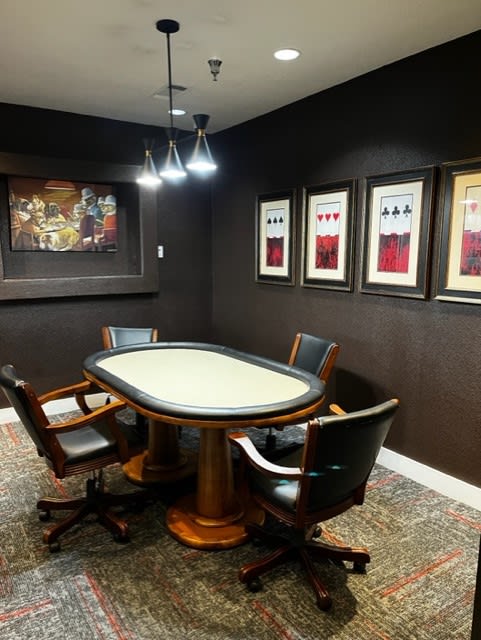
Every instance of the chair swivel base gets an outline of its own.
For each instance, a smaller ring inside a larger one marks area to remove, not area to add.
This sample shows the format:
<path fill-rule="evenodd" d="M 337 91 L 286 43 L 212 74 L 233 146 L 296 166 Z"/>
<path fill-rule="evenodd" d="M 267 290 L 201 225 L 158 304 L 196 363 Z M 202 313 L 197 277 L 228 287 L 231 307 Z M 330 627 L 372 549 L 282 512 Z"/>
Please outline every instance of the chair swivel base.
<path fill-rule="evenodd" d="M 362 547 L 343 547 L 330 545 L 319 541 L 305 540 L 300 544 L 283 536 L 270 534 L 261 527 L 250 523 L 246 529 L 253 538 L 257 538 L 275 548 L 270 554 L 243 566 L 239 572 L 239 581 L 247 585 L 250 591 L 259 591 L 262 587 L 259 577 L 274 568 L 296 558 L 300 560 L 306 571 L 308 579 L 315 593 L 318 607 L 322 610 L 327 610 L 332 606 L 332 601 L 327 590 L 320 580 L 314 567 L 313 560 L 329 559 L 337 563 L 345 561 L 353 561 L 353 569 L 357 572 L 364 572 L 366 564 L 371 560 L 367 549 Z"/>
<path fill-rule="evenodd" d="M 122 494 L 112 494 L 103 491 L 102 485 L 98 485 L 95 478 L 87 479 L 87 493 L 85 497 L 75 498 L 62 498 L 48 497 L 40 499 L 37 503 L 37 507 L 41 512 L 39 516 L 40 520 L 45 521 L 50 519 L 51 511 L 72 511 L 69 515 L 43 532 L 43 542 L 48 545 L 51 552 L 60 551 L 59 537 L 68 530 L 91 514 L 96 514 L 99 523 L 112 533 L 114 540 L 121 543 L 129 541 L 128 524 L 113 511 L 111 507 L 129 505 L 142 506 L 147 496 L 147 491 L 139 491 Z"/>

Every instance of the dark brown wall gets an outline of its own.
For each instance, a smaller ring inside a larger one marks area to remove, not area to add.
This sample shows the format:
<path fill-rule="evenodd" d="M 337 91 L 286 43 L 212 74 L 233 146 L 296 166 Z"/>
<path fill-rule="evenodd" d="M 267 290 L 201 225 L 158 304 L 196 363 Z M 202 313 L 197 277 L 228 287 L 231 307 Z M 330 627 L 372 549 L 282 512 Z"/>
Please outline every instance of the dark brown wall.
<path fill-rule="evenodd" d="M 104 324 L 132 326 L 157 326 L 163 339 L 207 340 L 210 336 L 211 308 L 211 257 L 210 190 L 205 184 L 191 183 L 186 188 L 161 187 L 158 198 L 158 243 L 165 246 L 165 258 L 158 261 L 160 284 L 158 294 L 75 297 L 43 300 L 39 299 L 14 302 L 0 301 L 0 363 L 13 362 L 23 376 L 31 381 L 39 392 L 80 379 L 82 361 L 88 354 L 101 349 L 100 327 Z M 0 151 L 46 157 L 69 158 L 118 164 L 141 164 L 143 160 L 143 137 L 162 136 L 162 132 L 151 127 L 57 112 L 0 104 Z M 0 215 L 7 216 L 6 203 L 0 203 Z M 8 406 L 2 393 L 0 406 Z"/>
<path fill-rule="evenodd" d="M 350 410 L 394 395 L 401 398 L 402 409 L 385 445 L 395 451 L 481 487 L 481 384 L 480 307 L 476 305 L 390 297 L 359 293 L 362 188 L 358 189 L 354 292 L 348 293 L 306 289 L 299 286 L 301 234 L 301 186 L 355 177 L 361 181 L 364 176 L 481 156 L 480 106 L 481 102 L 481 31 L 381 69 L 220 134 L 215 140 L 221 168 L 213 200 L 213 328 L 216 341 L 280 359 L 286 360 L 296 331 L 309 332 L 337 340 L 342 347 L 330 388 L 330 396 Z M 292 187 L 298 188 L 297 247 L 296 287 L 256 284 L 254 280 L 255 224 L 255 195 Z"/>
<path fill-rule="evenodd" d="M 337 339 L 342 349 L 328 395 L 350 409 L 394 395 L 401 397 L 402 409 L 386 445 L 407 456 L 480 486 L 479 456 L 481 441 L 479 425 L 481 364 L 479 341 L 479 306 L 361 294 L 358 290 L 362 192 L 359 193 L 355 258 L 356 289 L 351 293 L 311 290 L 300 287 L 282 287 L 254 283 L 254 211 L 256 194 L 292 187 L 298 188 L 297 249 L 297 274 L 300 266 L 301 186 L 411 168 L 481 155 L 481 128 L 478 123 L 481 93 L 480 32 L 382 69 L 211 138 L 221 169 L 214 185 L 212 205 L 208 186 L 194 183 L 183 189 L 162 188 L 158 201 L 158 242 L 165 246 L 166 257 L 159 261 L 160 288 L 158 294 L 65 298 L 0 303 L 0 362 L 12 361 L 40 390 L 78 378 L 84 356 L 100 348 L 100 325 L 105 324 L 154 325 L 166 339 L 208 339 L 286 360 L 293 336 L 299 329 Z M 1 151 L 125 164 L 142 162 L 141 138 L 158 134 L 155 128 L 69 114 L 0 104 Z"/>

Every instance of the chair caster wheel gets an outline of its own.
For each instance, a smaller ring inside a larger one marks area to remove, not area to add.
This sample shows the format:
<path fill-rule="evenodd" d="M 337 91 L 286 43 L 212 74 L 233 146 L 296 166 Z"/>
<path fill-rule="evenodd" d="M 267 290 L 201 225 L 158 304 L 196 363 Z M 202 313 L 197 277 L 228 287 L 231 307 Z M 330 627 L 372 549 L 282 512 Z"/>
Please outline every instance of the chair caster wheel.
<path fill-rule="evenodd" d="M 364 563 L 356 562 L 354 562 L 353 565 L 353 571 L 357 573 L 366 573 L 366 567 Z"/>
<path fill-rule="evenodd" d="M 39 517 L 38 515 L 40 521 L 46 521 L 50 520 L 51 516 L 51 514 L 49 510 L 44 510 L 39 513 Z"/>
<path fill-rule="evenodd" d="M 114 541 L 119 544 L 125 544 L 131 541 L 128 535 L 122 534 L 114 534 L 113 537 Z"/>
<path fill-rule="evenodd" d="M 56 553 L 60 551 L 61 547 L 60 548 L 60 543 L 57 541 L 53 542 L 48 544 L 50 545 L 48 545 L 50 553 Z"/>
<path fill-rule="evenodd" d="M 319 597 L 317 600 L 317 605 L 319 609 L 323 611 L 327 611 L 331 608 L 332 604 L 332 602 L 329 596 L 325 596 L 323 597 Z"/>
<path fill-rule="evenodd" d="M 271 453 L 269 452 L 273 452 L 276 448 L 276 435 L 274 434 L 269 434 L 266 436 L 265 447 L 265 451 Z"/>
<path fill-rule="evenodd" d="M 322 535 L 322 527 L 319 525 L 317 525 L 314 530 L 312 536 L 314 538 L 320 538 Z"/>
<path fill-rule="evenodd" d="M 249 591 L 254 593 L 259 591 L 262 590 L 262 583 L 260 579 L 259 578 L 255 578 L 253 579 L 247 583 L 247 587 Z"/>
<path fill-rule="evenodd" d="M 132 513 L 138 514 L 142 513 L 145 509 L 145 504 L 140 502 L 136 502 L 131 505 L 130 509 Z"/>

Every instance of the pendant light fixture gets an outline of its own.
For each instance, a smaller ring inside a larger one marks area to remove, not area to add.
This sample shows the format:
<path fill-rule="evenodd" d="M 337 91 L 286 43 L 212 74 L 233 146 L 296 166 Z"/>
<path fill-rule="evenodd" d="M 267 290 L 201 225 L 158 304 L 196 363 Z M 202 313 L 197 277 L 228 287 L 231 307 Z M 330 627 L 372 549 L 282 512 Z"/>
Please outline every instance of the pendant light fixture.
<path fill-rule="evenodd" d="M 171 52 L 170 43 L 170 35 L 179 31 L 179 23 L 173 20 L 165 19 L 157 21 L 156 26 L 157 30 L 166 35 L 167 44 L 168 80 L 170 127 L 167 132 L 169 142 L 169 146 L 165 162 L 159 173 L 163 177 L 174 180 L 187 176 L 179 157 L 176 146 L 177 131 L 174 127 L 173 122 L 172 78 Z"/>
<path fill-rule="evenodd" d="M 171 34 L 178 33 L 180 26 L 177 21 L 169 19 L 163 19 L 156 22 L 156 29 L 166 35 L 167 45 L 168 79 L 170 125 L 166 130 L 168 141 L 168 148 L 166 157 L 158 174 L 152 156 L 152 145 L 146 145 L 144 166 L 137 182 L 141 184 L 157 185 L 162 182 L 159 176 L 167 180 L 175 181 L 185 177 L 187 173 L 184 168 L 178 153 L 177 146 L 178 129 L 174 127 L 173 119 L 174 113 L 172 94 L 172 69 L 170 39 Z M 195 114 L 193 118 L 196 130 L 196 140 L 194 150 L 191 158 L 186 165 L 189 170 L 200 175 L 206 175 L 218 168 L 213 160 L 206 137 L 206 127 L 210 116 L 203 114 Z"/>
<path fill-rule="evenodd" d="M 204 114 L 198 114 L 193 116 L 196 127 L 197 137 L 193 153 L 191 158 L 187 164 L 187 168 L 192 171 L 196 171 L 200 173 L 205 173 L 215 170 L 218 166 L 214 163 L 207 141 L 205 132 L 209 116 Z"/>
<path fill-rule="evenodd" d="M 146 186 L 156 187 L 162 183 L 153 161 L 152 155 L 152 151 L 154 140 L 144 139 L 145 154 L 144 165 L 137 179 L 137 183 Z"/>

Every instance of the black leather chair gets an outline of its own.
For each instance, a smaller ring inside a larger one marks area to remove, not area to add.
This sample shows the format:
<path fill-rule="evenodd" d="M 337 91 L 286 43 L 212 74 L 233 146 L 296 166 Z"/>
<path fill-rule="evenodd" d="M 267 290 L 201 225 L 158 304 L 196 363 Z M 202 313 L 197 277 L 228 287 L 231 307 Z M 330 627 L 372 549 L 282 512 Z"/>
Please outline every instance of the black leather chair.
<path fill-rule="evenodd" d="M 388 433 L 399 404 L 396 398 L 371 408 L 346 414 L 335 405 L 331 405 L 330 410 L 336 414 L 313 419 L 308 424 L 306 439 L 303 448 L 274 464 L 262 457 L 246 434 L 237 432 L 229 434 L 230 442 L 240 449 L 241 461 L 239 468 L 242 493 L 248 491 L 257 504 L 286 527 L 286 536 L 274 534 L 264 527 L 249 523 L 246 528 L 252 537 L 259 538 L 274 549 L 270 554 L 243 566 L 239 572 L 239 579 L 255 592 L 262 587 L 259 576 L 279 565 L 297 557 L 302 562 L 316 595 L 318 607 L 324 610 L 331 606 L 331 598 L 318 576 L 313 561 L 327 558 L 338 562 L 353 561 L 355 571 L 363 571 L 370 558 L 367 548 L 334 546 L 317 539 L 322 532 L 319 523 L 341 514 L 354 505 L 361 505 L 364 500 L 367 482 L 379 451 Z"/>
<path fill-rule="evenodd" d="M 104 349 L 108 349 L 116 347 L 125 346 L 133 344 L 152 342 L 158 342 L 158 330 L 155 328 L 119 327 L 113 326 L 104 326 L 102 329 L 102 336 Z"/>
<path fill-rule="evenodd" d="M 158 341 L 158 332 L 157 328 L 104 326 L 101 329 L 104 349 L 109 349 L 124 346 Z M 147 421 L 145 417 L 139 413 L 135 413 L 135 420 L 137 428 L 141 429 L 146 427 Z"/>
<path fill-rule="evenodd" d="M 330 374 L 332 370 L 340 348 L 336 342 L 324 339 L 319 337 L 304 333 L 297 333 L 292 346 L 288 364 L 305 370 L 317 376 L 327 384 Z M 269 427 L 269 431 L 266 437 L 266 452 L 274 450 L 276 446 L 276 437 L 272 427 Z M 284 427 L 276 427 L 279 432 Z"/>
<path fill-rule="evenodd" d="M 117 401 L 93 410 L 88 407 L 85 397 L 91 389 L 91 383 L 87 381 L 53 390 L 38 397 L 31 385 L 20 378 L 13 365 L 7 364 L 0 368 L 0 385 L 40 454 L 58 479 L 90 472 L 86 485 L 86 496 L 77 498 L 42 498 L 37 503 L 41 520 L 49 520 L 52 511 L 72 511 L 67 517 L 45 530 L 43 540 L 49 547 L 50 551 L 60 550 L 58 537 L 91 513 L 96 513 L 101 524 L 113 533 L 114 539 L 120 542 L 128 542 L 128 523 L 110 509 L 115 506 L 129 505 L 140 506 L 148 493 L 141 491 L 114 495 L 104 491 L 102 469 L 115 463 L 126 463 L 131 456 L 141 452 L 146 445 L 135 429 L 122 430 L 115 418 L 115 413 L 126 406 L 123 402 Z M 52 424 L 44 411 L 44 403 L 73 395 L 84 415 Z"/>

